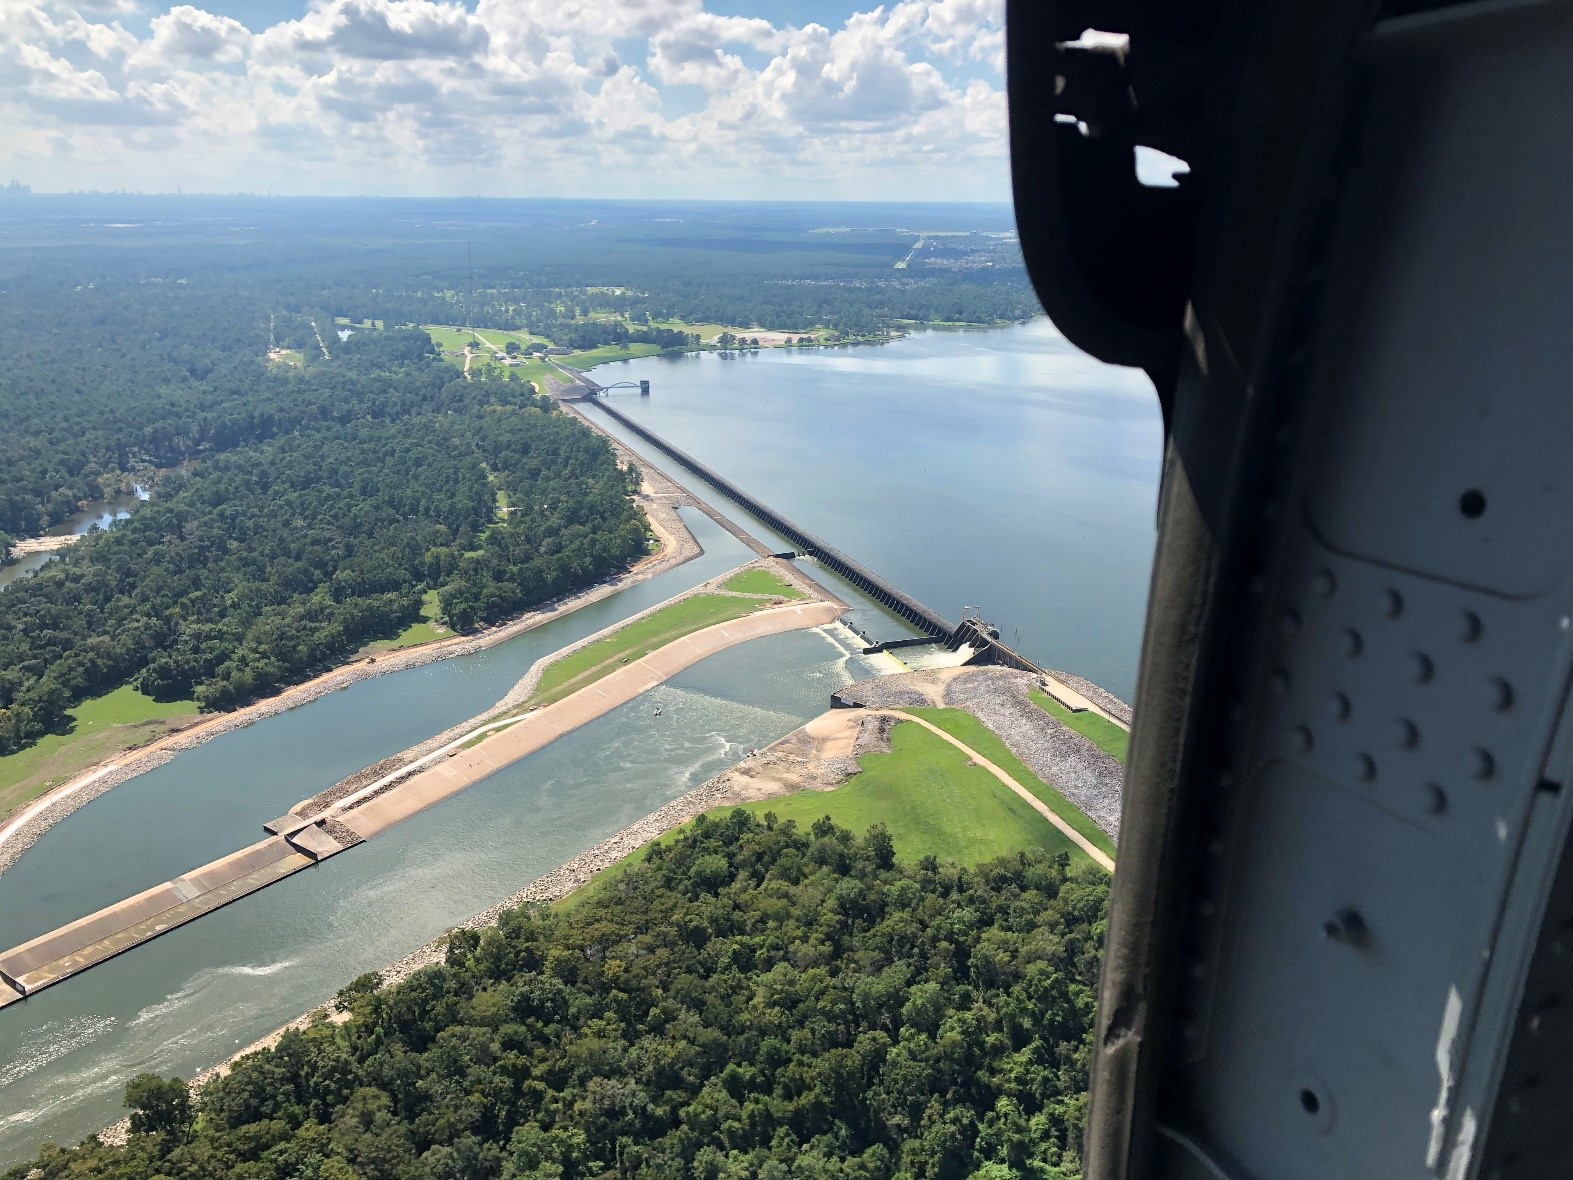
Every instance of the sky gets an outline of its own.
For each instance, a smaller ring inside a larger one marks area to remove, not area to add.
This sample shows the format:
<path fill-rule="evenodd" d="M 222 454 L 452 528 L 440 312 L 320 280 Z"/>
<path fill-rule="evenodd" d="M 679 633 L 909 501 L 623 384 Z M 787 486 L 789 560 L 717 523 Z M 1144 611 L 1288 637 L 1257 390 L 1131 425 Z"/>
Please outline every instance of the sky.
<path fill-rule="evenodd" d="M 876 8 L 832 0 L 216 0 L 173 6 L 134 0 L 0 0 L 0 183 L 15 178 L 41 191 L 96 189 L 334 195 L 1008 201 L 1009 184 L 1002 68 L 1004 0 L 894 0 Z"/>

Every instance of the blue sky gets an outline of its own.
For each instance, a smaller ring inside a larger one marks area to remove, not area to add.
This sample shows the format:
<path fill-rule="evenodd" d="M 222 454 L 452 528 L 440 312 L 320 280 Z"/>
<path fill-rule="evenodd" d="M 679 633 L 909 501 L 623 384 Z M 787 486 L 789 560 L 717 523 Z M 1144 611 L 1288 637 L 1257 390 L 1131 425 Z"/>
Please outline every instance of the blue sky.
<path fill-rule="evenodd" d="M 1009 196 L 1001 65 L 1003 0 L 895 0 L 878 7 L 818 0 L 225 0 L 172 5 L 140 0 L 0 0 L 0 179 L 15 176 L 41 189 L 102 188 L 343 194 L 877 199 L 1000 200 Z"/>

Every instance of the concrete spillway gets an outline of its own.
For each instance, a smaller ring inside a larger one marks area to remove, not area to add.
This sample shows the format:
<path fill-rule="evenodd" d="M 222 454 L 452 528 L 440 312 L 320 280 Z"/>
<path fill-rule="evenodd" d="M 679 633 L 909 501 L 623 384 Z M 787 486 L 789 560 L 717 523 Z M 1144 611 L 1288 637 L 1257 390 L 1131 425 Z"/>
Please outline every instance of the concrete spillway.
<path fill-rule="evenodd" d="M 294 811 L 263 826 L 273 834 L 262 841 L 0 953 L 0 1009 L 334 855 L 455 794 L 594 719 L 604 715 L 709 656 L 750 640 L 828 624 L 846 609 L 837 601 L 811 601 L 766 609 L 685 635 L 613 671 L 553 704 L 535 710 L 471 745 L 469 737 L 460 737 L 425 766 L 363 799 L 348 798 L 308 818 Z"/>
<path fill-rule="evenodd" d="M 1042 676 L 1045 670 L 1020 653 L 1002 643 L 992 629 L 985 629 L 969 618 L 957 626 L 880 577 L 847 554 L 826 543 L 624 413 L 593 394 L 602 387 L 595 387 L 579 400 L 590 403 L 777 532 L 789 539 L 805 554 L 848 580 L 869 596 L 919 628 L 926 636 L 954 650 L 969 644 L 979 653 L 972 662 L 992 662 Z M 875 646 L 878 651 L 911 644 L 898 640 Z"/>
<path fill-rule="evenodd" d="M 309 825 L 289 837 L 273 836 L 0 954 L 0 1008 L 93 966 L 342 851 L 342 846 L 318 826 Z"/>
<path fill-rule="evenodd" d="M 849 556 L 803 529 L 710 468 L 601 399 L 592 397 L 586 399 L 621 425 L 659 450 L 774 530 L 789 539 L 806 555 L 812 557 L 930 636 L 947 639 L 956 633 L 957 627 L 933 610 L 901 591 Z"/>

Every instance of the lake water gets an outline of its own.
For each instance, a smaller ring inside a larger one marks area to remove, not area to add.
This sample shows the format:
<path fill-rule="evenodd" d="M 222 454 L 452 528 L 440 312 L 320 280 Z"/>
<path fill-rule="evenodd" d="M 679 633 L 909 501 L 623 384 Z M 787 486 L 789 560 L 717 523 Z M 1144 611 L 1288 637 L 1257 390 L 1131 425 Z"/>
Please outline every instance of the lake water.
<path fill-rule="evenodd" d="M 649 360 L 603 367 L 602 382 L 649 376 L 654 395 L 618 397 L 619 406 L 948 617 L 975 603 L 1030 655 L 1130 694 L 1150 558 L 1161 427 L 1145 381 L 1092 364 L 1040 323 L 989 333 L 924 333 L 882 348 Z M 369 843 L 0 1012 L 0 1169 L 30 1155 L 42 1141 L 71 1142 L 117 1117 L 125 1080 L 144 1070 L 188 1076 L 329 997 L 347 980 L 396 958 L 821 712 L 832 691 L 875 670 L 826 631 L 783 635 L 727 651 Z M 106 794 L 56 827 L 0 879 L 0 947 L 9 946 L 261 837 L 260 823 L 340 778 L 485 709 L 538 657 L 747 560 L 744 546 L 695 510 L 683 512 L 706 551 L 703 557 L 485 652 L 375 678 L 217 739 Z M 857 624 L 875 636 L 900 633 L 891 617 L 849 592 Z"/>
<path fill-rule="evenodd" d="M 1046 319 L 1000 331 L 920 332 L 887 346 L 662 357 L 602 365 L 592 375 L 603 384 L 648 378 L 653 393 L 619 390 L 609 395 L 616 407 L 954 622 L 969 604 L 1000 628 L 1002 638 L 1039 663 L 1086 676 L 1127 700 L 1133 695 L 1152 550 L 1162 431 L 1155 395 L 1145 375 L 1098 364 L 1068 344 Z"/>

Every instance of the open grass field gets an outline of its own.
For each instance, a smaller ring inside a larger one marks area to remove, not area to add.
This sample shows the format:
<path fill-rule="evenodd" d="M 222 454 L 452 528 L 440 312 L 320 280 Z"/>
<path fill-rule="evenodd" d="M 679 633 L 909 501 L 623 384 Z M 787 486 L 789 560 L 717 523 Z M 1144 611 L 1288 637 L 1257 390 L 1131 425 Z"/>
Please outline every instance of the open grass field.
<path fill-rule="evenodd" d="M 473 343 L 473 336 L 463 328 L 439 325 L 422 325 L 422 329 L 428 333 L 436 345 L 445 351 L 461 351 L 467 343 Z"/>
<path fill-rule="evenodd" d="M 901 710 L 922 717 L 964 743 L 998 766 L 1034 795 L 1096 847 L 1113 857 L 1116 847 L 1108 836 L 1089 818 L 1054 788 L 1038 777 L 1014 755 L 1003 741 L 971 714 L 959 709 L 914 707 Z"/>
<path fill-rule="evenodd" d="M 639 659 L 667 643 L 712 625 L 749 615 L 767 604 L 763 601 L 711 594 L 696 596 L 671 605 L 547 666 L 528 706 L 535 707 L 552 703 L 589 684 L 623 664 Z"/>
<path fill-rule="evenodd" d="M 794 820 L 804 828 L 826 814 L 837 824 L 859 833 L 880 822 L 888 828 L 898 857 L 912 861 L 926 855 L 970 865 L 1036 846 L 1069 853 L 1073 861 L 1087 859 L 1063 834 L 985 770 L 973 764 L 964 753 L 917 725 L 897 724 L 891 735 L 892 752 L 867 754 L 860 761 L 862 772 L 831 792 L 811 791 L 745 805 L 753 813 L 774 812 L 780 820 Z"/>
<path fill-rule="evenodd" d="M 1089 861 L 1085 854 L 1051 824 L 985 770 L 970 763 L 964 753 L 916 724 L 898 724 L 891 734 L 891 753 L 863 755 L 861 772 L 831 792 L 808 791 L 742 805 L 759 816 L 772 811 L 780 821 L 792 820 L 805 829 L 824 816 L 859 835 L 878 822 L 887 826 L 898 858 L 911 862 L 926 855 L 970 865 L 1033 847 L 1066 852 L 1074 863 Z M 561 909 L 572 909 L 644 860 L 649 844 L 596 876 L 591 882 L 557 904 Z M 653 843 L 664 843 L 680 836 L 689 825 L 683 825 Z M 722 808 L 708 814 L 719 816 L 731 808 Z"/>
<path fill-rule="evenodd" d="M 604 363 L 620 360 L 635 359 L 659 354 L 662 350 L 657 345 L 642 343 L 632 343 L 625 347 L 613 345 L 575 352 L 558 358 L 563 364 L 576 369 L 586 369 Z"/>
<path fill-rule="evenodd" d="M 1130 734 L 1100 715 L 1091 712 L 1073 713 L 1040 689 L 1034 688 L 1029 691 L 1031 699 L 1058 721 L 1092 741 L 1099 748 L 1122 764 L 1126 761 Z"/>
<path fill-rule="evenodd" d="M 69 734 L 47 736 L 31 748 L 0 758 L 0 817 L 5 815 L 96 762 L 128 748 L 146 743 L 194 721 L 199 714 L 194 701 L 158 703 L 126 685 L 103 696 L 85 701 L 70 712 L 76 723 Z"/>
<path fill-rule="evenodd" d="M 1091 863 L 1085 853 L 984 769 L 972 764 L 964 753 L 916 724 L 898 724 L 892 732 L 890 754 L 865 754 L 859 761 L 863 771 L 831 792 L 808 791 L 742 805 L 759 816 L 769 811 L 806 829 L 823 816 L 859 834 L 879 822 L 890 832 L 897 856 L 910 862 L 928 854 L 970 865 L 1033 847 L 1066 852 L 1074 863 Z M 1098 846 L 1113 855 L 1113 843 L 1076 809 L 1033 776 L 994 735 L 968 714 L 948 709 L 912 710 L 961 739 L 1037 794 L 1042 790 L 1059 801 L 1049 805 Z M 646 859 L 649 844 L 599 874 L 590 883 L 556 905 L 570 910 Z M 690 825 L 682 825 L 653 844 L 675 839 Z M 951 713 L 977 728 L 956 723 Z M 731 808 L 721 808 L 709 814 L 716 817 Z"/>
<path fill-rule="evenodd" d="M 430 590 L 423 597 L 421 620 L 410 625 L 398 636 L 392 639 L 376 641 L 363 647 L 358 654 L 362 656 L 412 647 L 439 639 L 451 637 L 453 632 L 436 621 L 440 610 L 436 590 Z"/>
<path fill-rule="evenodd" d="M 740 572 L 726 582 L 722 588 L 733 592 L 750 594 L 769 595 L 791 599 L 801 599 L 806 596 L 802 591 L 767 569 L 755 568 Z"/>

